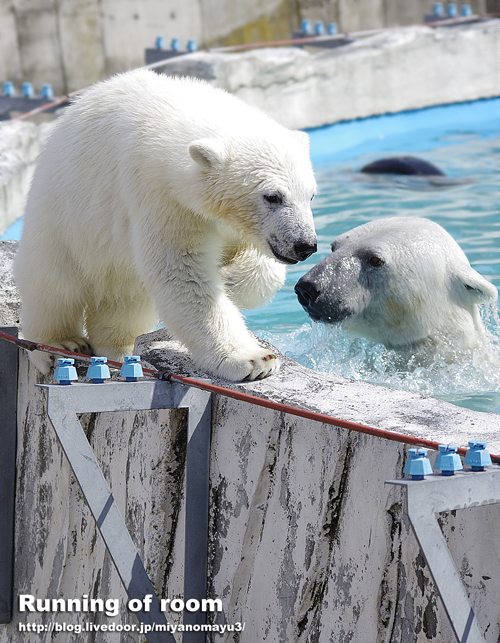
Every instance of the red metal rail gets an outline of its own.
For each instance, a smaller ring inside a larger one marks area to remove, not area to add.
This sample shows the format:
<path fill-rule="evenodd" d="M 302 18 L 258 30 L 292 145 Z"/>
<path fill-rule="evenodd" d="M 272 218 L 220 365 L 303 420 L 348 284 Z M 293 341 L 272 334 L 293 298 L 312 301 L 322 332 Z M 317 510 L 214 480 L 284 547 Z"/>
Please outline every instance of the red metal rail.
<path fill-rule="evenodd" d="M 18 115 L 11 119 L 12 121 L 19 120 L 23 120 L 31 117 L 39 113 L 41 113 L 50 109 L 69 102 L 72 98 L 77 96 L 85 91 L 91 87 L 89 86 L 75 91 L 61 97 L 59 97 L 48 103 L 32 110 L 23 113 Z"/>
<path fill-rule="evenodd" d="M 163 380 L 180 382 L 185 385 L 205 390 L 241 401 L 299 417 L 374 436 L 414 446 L 438 450 L 440 443 L 425 439 L 376 428 L 322 414 L 286 404 L 270 400 L 202 381 L 168 372 L 144 368 L 143 372 L 147 375 Z M 30 351 L 37 350 L 66 357 L 71 357 L 87 363 L 91 361 L 91 356 L 76 353 L 23 339 L 19 339 L 0 330 L 0 338 L 17 345 L 22 348 Z M 114 361 L 107 361 L 108 366 L 119 370 L 122 364 Z M 500 465 L 500 455 L 490 455 L 493 462 Z M 464 456 L 467 450 L 460 446 L 457 452 Z"/>

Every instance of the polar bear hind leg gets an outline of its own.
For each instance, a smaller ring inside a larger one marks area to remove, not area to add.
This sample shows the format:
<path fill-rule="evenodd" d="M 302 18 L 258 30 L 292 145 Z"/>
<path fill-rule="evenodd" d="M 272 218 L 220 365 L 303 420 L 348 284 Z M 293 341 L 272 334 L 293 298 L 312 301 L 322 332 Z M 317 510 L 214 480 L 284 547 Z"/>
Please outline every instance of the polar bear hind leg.
<path fill-rule="evenodd" d="M 138 284 L 137 288 L 113 290 L 101 297 L 98 302 L 89 304 L 85 312 L 85 324 L 90 343 L 96 355 L 105 356 L 114 361 L 122 361 L 125 355 L 133 355 L 134 343 L 137 336 L 151 331 L 157 322 L 157 315 L 152 297 Z"/>
<path fill-rule="evenodd" d="M 32 341 L 75 352 L 91 355 L 93 350 L 85 336 L 83 326 L 83 316 L 84 304 L 81 285 L 66 274 L 60 278 L 51 274 L 50 286 L 37 284 L 36 275 L 30 274 L 23 290 L 24 294 L 22 308 L 22 331 L 25 338 Z M 43 374 L 49 374 L 55 363 L 56 358 L 48 353 L 36 351 L 30 354 L 30 359 Z M 23 279 L 24 275 L 18 272 L 17 279 Z"/>

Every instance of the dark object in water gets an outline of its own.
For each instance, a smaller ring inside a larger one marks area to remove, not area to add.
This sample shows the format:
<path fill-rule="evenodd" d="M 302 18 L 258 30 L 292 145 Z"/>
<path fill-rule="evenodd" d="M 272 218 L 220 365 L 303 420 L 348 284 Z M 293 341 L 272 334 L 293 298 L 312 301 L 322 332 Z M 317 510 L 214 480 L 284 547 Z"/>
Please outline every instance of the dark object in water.
<path fill-rule="evenodd" d="M 437 167 L 430 163 L 415 157 L 407 156 L 405 157 L 397 157 L 377 160 L 364 166 L 359 171 L 363 173 L 376 174 L 412 175 L 421 176 L 446 176 Z"/>

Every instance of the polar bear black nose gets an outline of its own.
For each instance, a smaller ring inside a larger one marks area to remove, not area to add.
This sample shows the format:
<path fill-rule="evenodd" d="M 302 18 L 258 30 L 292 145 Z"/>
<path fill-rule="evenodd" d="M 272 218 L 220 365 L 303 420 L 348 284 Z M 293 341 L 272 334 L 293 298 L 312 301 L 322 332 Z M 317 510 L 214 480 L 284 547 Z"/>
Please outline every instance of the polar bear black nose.
<path fill-rule="evenodd" d="M 299 259 L 297 260 L 303 261 L 317 251 L 317 244 L 304 243 L 298 243 L 294 245 L 294 250 L 295 256 Z"/>
<path fill-rule="evenodd" d="M 302 277 L 295 286 L 295 292 L 302 306 L 308 307 L 310 304 L 314 303 L 320 294 L 320 293 L 312 283 L 305 280 Z"/>

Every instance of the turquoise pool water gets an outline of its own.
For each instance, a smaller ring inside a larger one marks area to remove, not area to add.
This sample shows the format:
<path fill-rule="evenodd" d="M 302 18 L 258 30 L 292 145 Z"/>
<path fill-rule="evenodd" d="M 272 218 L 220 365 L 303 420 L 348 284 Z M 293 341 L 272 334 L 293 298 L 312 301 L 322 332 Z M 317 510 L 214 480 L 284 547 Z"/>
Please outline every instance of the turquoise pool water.
<path fill-rule="evenodd" d="M 304 365 L 352 378 L 424 393 L 480 410 L 500 412 L 500 324 L 497 310 L 484 309 L 483 316 L 490 333 L 492 358 L 478 366 L 465 366 L 437 364 L 411 372 L 398 371 L 394 353 L 381 346 L 350 337 L 337 327 L 326 327 L 312 323 L 300 306 L 293 290 L 296 281 L 316 263 L 330 252 L 330 245 L 334 237 L 362 223 L 381 217 L 409 215 L 426 217 L 442 225 L 463 248 L 473 267 L 500 287 L 500 188 L 499 165 L 500 139 L 500 98 L 444 107 L 439 107 L 342 123 L 309 131 L 311 142 L 311 154 L 318 182 L 318 194 L 313 204 L 318 238 L 318 252 L 305 262 L 289 268 L 285 286 L 267 306 L 246 313 L 247 323 L 252 330 Z M 379 158 L 398 155 L 416 155 L 437 165 L 453 182 L 447 187 L 436 187 L 425 181 L 402 177 L 391 180 L 360 176 L 356 171 L 365 164 Z M 22 222 L 16 222 L 1 239 L 20 238 Z"/>

